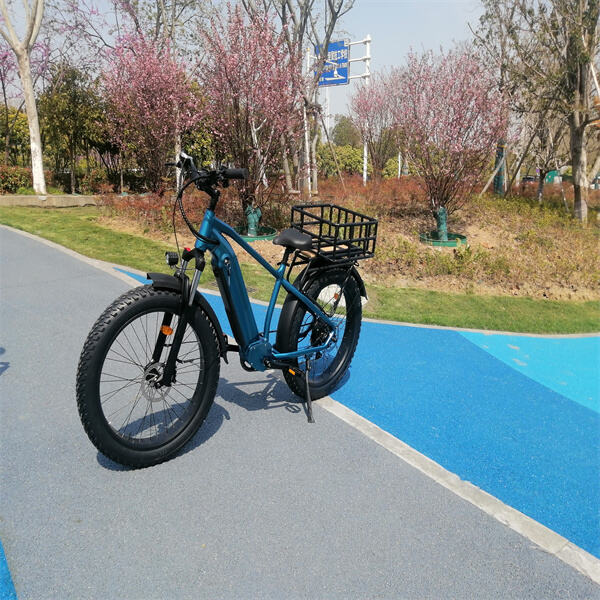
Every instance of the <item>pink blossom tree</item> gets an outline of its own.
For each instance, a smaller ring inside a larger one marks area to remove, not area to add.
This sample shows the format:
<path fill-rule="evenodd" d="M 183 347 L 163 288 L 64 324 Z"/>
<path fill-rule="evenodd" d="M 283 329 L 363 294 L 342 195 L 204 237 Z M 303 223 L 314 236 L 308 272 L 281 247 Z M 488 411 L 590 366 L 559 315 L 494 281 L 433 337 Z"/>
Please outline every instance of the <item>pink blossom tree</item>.
<path fill-rule="evenodd" d="M 497 83 L 491 71 L 481 62 L 472 48 L 465 46 L 437 55 L 427 52 L 420 55 L 410 52 L 406 67 L 395 73 L 395 119 L 400 129 L 402 149 L 414 170 L 420 177 L 433 213 L 438 219 L 438 230 L 440 230 L 440 219 L 460 206 L 463 200 L 472 192 L 491 158 L 497 141 L 506 130 L 507 104 L 497 91 Z"/>
<path fill-rule="evenodd" d="M 110 56 L 110 67 L 102 74 L 105 96 L 108 102 L 114 140 L 124 152 L 134 156 L 138 164 L 143 168 L 149 186 L 153 191 L 161 190 L 166 171 L 165 162 L 174 157 L 177 137 L 195 126 L 200 120 L 202 103 L 197 90 L 187 79 L 184 68 L 174 57 L 168 45 L 160 45 L 141 36 L 137 35 L 122 39 Z"/>
<path fill-rule="evenodd" d="M 302 87 L 299 53 L 291 52 L 283 33 L 277 32 L 268 13 L 257 11 L 247 20 L 239 7 L 233 8 L 229 4 L 226 19 L 217 16 L 213 18 L 210 31 L 204 36 L 208 62 L 202 70 L 202 79 L 207 101 L 206 107 L 212 132 L 215 140 L 217 155 L 232 160 L 237 166 L 248 168 L 250 177 L 240 191 L 243 210 L 262 201 L 273 179 L 279 177 L 283 149 L 280 141 L 298 135 L 301 123 L 300 103 Z"/>
<path fill-rule="evenodd" d="M 366 142 L 373 169 L 374 176 L 379 179 L 386 163 L 398 150 L 398 140 L 393 99 L 395 92 L 393 88 L 394 77 L 392 72 L 388 74 L 374 74 L 368 84 L 363 84 L 357 88 L 350 98 L 350 112 L 353 123 L 361 133 L 362 139 Z"/>

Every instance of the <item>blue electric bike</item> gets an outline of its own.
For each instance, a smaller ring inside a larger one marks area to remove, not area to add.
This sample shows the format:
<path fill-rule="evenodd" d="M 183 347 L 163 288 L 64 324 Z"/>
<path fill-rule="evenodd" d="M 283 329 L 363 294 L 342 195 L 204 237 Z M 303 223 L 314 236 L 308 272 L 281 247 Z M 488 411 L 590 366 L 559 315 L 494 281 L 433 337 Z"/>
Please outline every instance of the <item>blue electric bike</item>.
<path fill-rule="evenodd" d="M 99 451 L 116 462 L 133 467 L 150 466 L 171 458 L 195 434 L 207 415 L 216 395 L 221 359 L 227 360 L 227 352 L 238 352 L 241 366 L 248 371 L 281 370 L 290 389 L 305 401 L 308 420 L 313 422 L 311 402 L 333 391 L 350 365 L 359 337 L 365 286 L 356 268 L 357 260 L 373 257 L 378 222 L 352 210 L 329 204 L 311 204 L 292 207 L 291 226 L 272 240 L 283 247 L 283 257 L 275 269 L 231 227 L 214 216 L 220 195 L 219 186 L 226 187 L 231 179 L 244 179 L 248 173 L 242 169 L 197 170 L 191 157 L 182 153 L 177 164 L 185 178 L 176 197 L 177 206 L 196 240 L 195 247 L 179 253 L 167 253 L 167 262 L 174 270 L 174 274 L 148 273 L 150 284 L 135 288 L 115 300 L 101 315 L 92 328 L 83 347 L 78 367 L 76 388 L 78 409 L 85 431 Z M 258 329 L 240 267 L 228 239 L 236 242 L 276 279 L 262 331 Z M 197 290 L 207 250 L 236 344 L 230 343 L 207 299 Z M 186 215 L 182 200 L 185 189 L 193 184 L 211 198 L 199 230 L 195 229 Z M 282 286 L 287 293 L 276 330 L 271 330 L 276 300 Z M 289 277 L 296 267 L 302 268 L 292 284 Z M 191 282 L 185 271 L 193 264 L 194 272 Z"/>

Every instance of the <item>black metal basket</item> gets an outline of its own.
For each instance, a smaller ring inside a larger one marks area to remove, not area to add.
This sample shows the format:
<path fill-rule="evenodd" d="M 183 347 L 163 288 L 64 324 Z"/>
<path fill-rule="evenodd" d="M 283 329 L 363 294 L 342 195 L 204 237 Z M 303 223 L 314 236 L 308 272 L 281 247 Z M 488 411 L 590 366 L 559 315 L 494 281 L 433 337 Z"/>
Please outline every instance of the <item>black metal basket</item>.
<path fill-rule="evenodd" d="M 291 226 L 312 237 L 312 250 L 328 260 L 339 262 L 348 262 L 374 257 L 378 220 L 352 210 L 333 204 L 307 204 L 293 206 L 291 213 Z"/>

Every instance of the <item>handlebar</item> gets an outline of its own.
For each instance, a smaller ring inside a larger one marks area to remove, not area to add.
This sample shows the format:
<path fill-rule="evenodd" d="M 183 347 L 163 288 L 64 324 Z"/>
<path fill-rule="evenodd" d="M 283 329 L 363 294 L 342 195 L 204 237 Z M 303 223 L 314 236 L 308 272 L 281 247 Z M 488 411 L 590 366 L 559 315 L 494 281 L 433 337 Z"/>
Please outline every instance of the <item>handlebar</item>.
<path fill-rule="evenodd" d="M 247 179 L 248 175 L 248 170 L 244 168 L 230 168 L 222 166 L 215 170 L 206 170 L 204 169 L 198 170 L 194 163 L 193 158 L 184 152 L 180 152 L 178 163 L 174 164 L 183 171 L 185 178 L 196 182 L 197 187 L 201 187 L 204 185 L 216 185 L 220 183 L 227 185 L 227 180 L 234 179 Z M 167 163 L 171 165 L 174 163 Z"/>
<path fill-rule="evenodd" d="M 239 179 L 243 180 L 248 178 L 248 170 L 244 168 L 227 168 L 222 171 L 223 176 L 227 179 Z"/>
<path fill-rule="evenodd" d="M 176 199 L 183 217 L 186 223 L 194 235 L 198 238 L 198 235 L 187 218 L 183 207 L 182 198 L 184 192 L 187 187 L 193 184 L 200 190 L 209 195 L 210 199 L 209 209 L 214 211 L 220 196 L 220 192 L 217 186 L 228 187 L 230 179 L 246 179 L 248 176 L 248 170 L 243 168 L 230 168 L 222 166 L 215 170 L 198 170 L 194 163 L 193 158 L 182 151 L 179 156 L 178 162 L 174 165 L 182 170 L 185 181 L 180 187 Z"/>

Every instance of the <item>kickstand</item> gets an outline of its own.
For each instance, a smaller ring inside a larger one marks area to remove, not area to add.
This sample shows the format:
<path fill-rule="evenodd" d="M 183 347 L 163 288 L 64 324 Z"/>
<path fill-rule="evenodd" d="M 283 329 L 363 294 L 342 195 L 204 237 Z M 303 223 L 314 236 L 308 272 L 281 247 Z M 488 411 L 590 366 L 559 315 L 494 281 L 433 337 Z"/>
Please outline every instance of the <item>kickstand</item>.
<path fill-rule="evenodd" d="M 310 359 L 307 355 L 306 359 L 305 374 L 305 389 L 306 399 L 305 397 L 306 405 L 306 409 L 308 421 L 310 424 L 315 422 L 313 417 L 312 408 L 312 402 L 310 394 L 309 378 L 310 364 Z"/>

